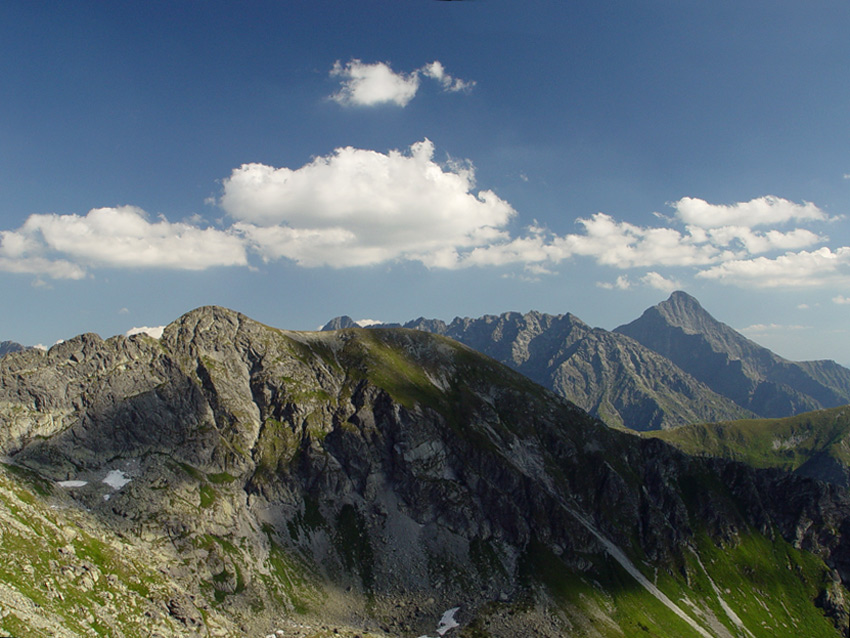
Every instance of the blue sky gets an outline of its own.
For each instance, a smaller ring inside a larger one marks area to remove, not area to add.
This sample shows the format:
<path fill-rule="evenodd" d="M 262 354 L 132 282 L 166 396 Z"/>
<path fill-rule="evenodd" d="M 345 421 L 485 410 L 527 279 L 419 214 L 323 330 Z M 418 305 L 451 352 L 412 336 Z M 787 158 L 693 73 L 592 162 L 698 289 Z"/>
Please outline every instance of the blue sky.
<path fill-rule="evenodd" d="M 0 338 L 45 345 L 89 330 L 105 337 L 137 327 L 162 325 L 198 305 L 221 304 L 281 328 L 312 329 L 337 315 L 389 321 L 521 311 L 572 312 L 593 325 L 612 329 L 681 288 L 697 297 L 714 316 L 790 359 L 831 358 L 850 365 L 850 37 L 850 3 L 839 1 L 685 1 L 539 2 L 406 0 L 349 2 L 11 2 L 0 4 Z"/>

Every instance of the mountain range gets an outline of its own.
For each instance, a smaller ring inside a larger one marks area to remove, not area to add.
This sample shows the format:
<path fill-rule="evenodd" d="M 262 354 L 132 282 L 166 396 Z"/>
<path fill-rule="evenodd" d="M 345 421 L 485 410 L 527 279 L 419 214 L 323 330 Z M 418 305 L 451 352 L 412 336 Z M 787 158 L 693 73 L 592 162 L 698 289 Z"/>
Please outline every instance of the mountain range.
<path fill-rule="evenodd" d="M 0 550 L 11 559 L 0 563 L 0 632 L 24 636 L 237 636 L 350 637 L 665 636 L 713 638 L 776 636 L 841 636 L 847 624 L 850 574 L 850 496 L 845 489 L 777 468 L 760 468 L 721 458 L 688 455 L 658 439 L 608 427 L 577 406 L 479 351 L 443 336 L 405 328 L 351 329 L 310 333 L 273 329 L 231 310 L 204 306 L 167 325 L 161 338 L 82 335 L 50 348 L 12 353 L 0 358 Z"/>
<path fill-rule="evenodd" d="M 667 429 L 691 423 L 721 421 L 752 417 L 780 417 L 850 403 L 850 370 L 830 361 L 794 362 L 782 358 L 713 318 L 693 297 L 679 290 L 663 302 L 645 311 L 639 319 L 610 331 L 591 327 L 572 314 L 552 315 L 532 311 L 525 314 L 513 312 L 476 318 L 456 318 L 448 324 L 440 320 L 421 318 L 404 323 L 404 327 L 448 336 L 500 361 L 573 402 L 610 425 L 637 430 Z M 357 326 L 351 318 L 343 316 L 330 321 L 323 330 Z"/>

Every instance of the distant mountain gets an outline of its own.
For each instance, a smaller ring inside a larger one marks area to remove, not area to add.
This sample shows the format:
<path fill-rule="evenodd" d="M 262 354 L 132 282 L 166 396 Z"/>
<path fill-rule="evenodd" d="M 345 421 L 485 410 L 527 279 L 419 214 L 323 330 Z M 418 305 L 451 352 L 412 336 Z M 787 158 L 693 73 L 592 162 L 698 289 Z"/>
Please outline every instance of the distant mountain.
<path fill-rule="evenodd" d="M 666 358 L 716 392 L 730 399 L 740 406 L 764 417 L 781 417 L 850 403 L 850 371 L 832 361 L 792 362 L 753 342 L 725 324 L 718 321 L 702 308 L 697 300 L 684 292 L 674 292 L 669 299 L 645 311 L 641 317 L 630 323 L 616 328 L 615 332 L 627 335 Z"/>
<path fill-rule="evenodd" d="M 43 351 L 33 349 L 0 358 L 0 554 L 0 635 L 29 636 L 201 637 L 390 638 L 430 635 L 483 638 L 539 637 L 836 638 L 846 632 L 850 575 L 850 491 L 776 469 L 759 470 L 726 459 L 690 457 L 666 443 L 606 427 L 576 406 L 481 353 L 450 339 L 422 331 L 395 329 L 295 332 L 268 327 L 232 310 L 206 306 L 169 323 L 159 339 L 143 334 L 104 339 L 87 333 Z M 565 353 L 594 331 L 574 318 L 532 315 L 522 331 L 519 316 L 478 327 L 520 358 L 556 339 Z"/>
<path fill-rule="evenodd" d="M 689 454 L 718 457 L 744 462 L 756 468 L 778 468 L 850 488 L 850 405 L 777 419 L 754 419 L 729 422 L 690 425 L 663 432 L 655 432 L 650 434 L 674 445 Z"/>
<path fill-rule="evenodd" d="M 0 344 L 0 357 L 8 353 L 20 351 L 25 349 L 25 347 L 18 343 L 11 341 L 2 341 Z"/>
<path fill-rule="evenodd" d="M 628 337 L 590 326 L 572 314 L 552 315 L 532 311 L 525 314 L 512 312 L 473 319 L 456 317 L 449 325 L 440 320 L 420 318 L 406 323 L 404 327 L 447 336 L 473 348 L 511 367 L 583 408 L 612 426 L 640 430 L 664 429 L 689 423 L 742 418 L 753 415 L 712 390 L 662 357 Z M 345 318 L 337 318 L 327 324 L 326 329 L 345 324 Z"/>
<path fill-rule="evenodd" d="M 323 326 L 321 330 L 324 331 L 328 331 L 358 327 L 358 324 L 350 317 L 346 315 L 335 318 Z"/>

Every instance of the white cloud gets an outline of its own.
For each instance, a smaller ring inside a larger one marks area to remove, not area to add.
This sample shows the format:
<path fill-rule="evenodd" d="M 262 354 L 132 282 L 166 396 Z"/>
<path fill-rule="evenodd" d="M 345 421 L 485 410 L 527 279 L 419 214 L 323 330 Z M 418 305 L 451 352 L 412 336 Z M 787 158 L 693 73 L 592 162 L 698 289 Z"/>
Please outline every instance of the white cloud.
<path fill-rule="evenodd" d="M 850 281 L 850 247 L 840 247 L 834 252 L 827 246 L 814 251 L 791 252 L 773 259 L 762 257 L 724 262 L 699 273 L 695 276 L 746 287 L 764 288 L 779 287 L 813 287 Z"/>
<path fill-rule="evenodd" d="M 364 63 L 358 59 L 353 59 L 344 65 L 340 61 L 336 61 L 330 72 L 331 77 L 340 78 L 341 84 L 339 91 L 331 95 L 331 99 L 344 106 L 374 106 L 384 104 L 393 104 L 404 107 L 411 101 L 420 87 L 420 75 L 437 81 L 446 92 L 467 91 L 475 85 L 475 81 L 465 81 L 454 77 L 447 72 L 442 64 L 436 60 L 408 74 L 394 72 L 389 64 L 384 62 Z"/>
<path fill-rule="evenodd" d="M 685 197 L 671 204 L 675 211 L 676 217 L 686 224 L 704 228 L 718 228 L 726 226 L 748 227 L 781 224 L 793 221 L 830 221 L 829 217 L 812 203 L 797 204 L 788 200 L 773 196 L 764 196 L 749 201 L 726 205 L 711 204 L 699 198 Z"/>
<path fill-rule="evenodd" d="M 598 287 L 608 290 L 628 290 L 633 286 L 627 275 L 621 275 L 616 278 L 615 282 L 596 282 Z"/>
<path fill-rule="evenodd" d="M 419 261 L 429 267 L 457 267 L 460 251 L 509 239 L 505 227 L 515 214 L 512 207 L 489 190 L 475 191 L 474 168 L 467 162 L 435 163 L 433 144 L 427 139 L 412 145 L 407 153 L 392 151 L 385 153 L 348 147 L 336 149 L 333 154 L 317 158 L 299 169 L 277 168 L 261 164 L 246 164 L 235 170 L 223 183 L 224 191 L 219 203 L 237 222 L 234 226 L 264 259 L 289 258 L 304 266 L 328 265 L 338 267 L 369 265 L 395 260 Z"/>
<path fill-rule="evenodd" d="M 681 283 L 673 279 L 667 278 L 654 271 L 651 271 L 640 277 L 639 282 L 646 286 L 667 292 L 671 292 L 682 288 Z M 628 290 L 634 287 L 634 283 L 625 275 L 621 275 L 616 278 L 615 282 L 596 282 L 598 287 L 609 290 Z"/>
<path fill-rule="evenodd" d="M 145 212 L 133 206 L 93 209 L 86 215 L 31 215 L 18 230 L 0 232 L 0 271 L 37 274 L 59 279 L 82 279 L 88 266 L 102 266 L 120 268 L 166 268 L 186 270 L 201 270 L 215 266 L 247 265 L 247 257 L 243 239 L 230 232 L 198 227 L 184 223 L 171 223 L 163 218 L 155 222 L 149 221 Z"/>
<path fill-rule="evenodd" d="M 570 234 L 556 240 L 568 254 L 594 257 L 599 264 L 625 268 L 655 266 L 659 265 L 676 266 L 696 265 L 709 263 L 717 258 L 718 249 L 671 228 L 648 228 L 617 221 L 601 212 L 588 219 L 576 220 L 585 230 L 585 234 Z"/>
<path fill-rule="evenodd" d="M 420 82 L 418 73 L 414 72 L 408 75 L 395 73 L 388 64 L 381 62 L 370 64 L 364 64 L 358 59 L 353 59 L 344 66 L 337 60 L 331 71 L 331 76 L 341 78 L 342 85 L 339 91 L 330 97 L 343 106 L 372 106 L 391 102 L 403 107 L 416 95 Z"/>
<path fill-rule="evenodd" d="M 368 319 L 360 319 L 355 321 L 356 324 L 361 327 L 368 327 L 376 325 L 380 325 L 384 323 L 380 320 Z"/>
<path fill-rule="evenodd" d="M 165 326 L 150 327 L 146 326 L 140 327 L 133 327 L 125 333 L 127 337 L 139 334 L 145 334 L 155 339 L 161 339 Z"/>
<path fill-rule="evenodd" d="M 37 257 L 21 257 L 9 258 L 3 256 L 3 246 L 0 242 L 0 271 L 19 274 L 32 274 L 43 275 L 55 279 L 66 279 L 77 280 L 85 278 L 85 269 L 78 265 L 67 260 L 60 259 L 54 260 Z M 43 280 L 38 287 L 43 287 Z"/>
<path fill-rule="evenodd" d="M 809 247 L 822 242 L 828 239 L 808 230 L 799 228 L 785 233 L 780 231 L 772 230 L 762 233 L 753 231 L 749 228 L 744 226 L 725 226 L 709 229 L 707 233 L 713 245 L 733 248 L 741 245 L 749 254 L 758 254 L 778 250 L 794 250 Z"/>
<path fill-rule="evenodd" d="M 801 325 L 789 325 L 773 323 L 767 324 L 754 324 L 741 329 L 741 332 L 752 337 L 767 336 L 773 334 L 785 332 L 793 332 L 810 329 L 809 327 Z"/>
<path fill-rule="evenodd" d="M 656 272 L 649 272 L 641 278 L 641 282 L 645 285 L 666 292 L 672 292 L 682 288 L 682 284 L 678 281 L 674 279 L 667 278 Z"/>
<path fill-rule="evenodd" d="M 442 86 L 444 91 L 451 92 L 465 91 L 470 89 L 475 85 L 475 81 L 465 81 L 454 77 L 447 73 L 441 63 L 435 60 L 435 61 L 422 67 L 421 72 L 422 74 L 439 82 Z"/>
<path fill-rule="evenodd" d="M 832 301 L 836 304 L 843 305 L 850 305 L 850 298 L 842 295 L 838 295 L 833 297 Z"/>
<path fill-rule="evenodd" d="M 670 228 L 648 228 L 618 221 L 606 214 L 597 213 L 588 219 L 579 218 L 577 222 L 584 232 L 579 234 L 553 235 L 538 227 L 530 227 L 526 236 L 515 238 L 508 242 L 495 242 L 472 251 L 462 262 L 466 265 L 503 265 L 519 262 L 523 263 L 546 262 L 556 263 L 575 256 L 591 257 L 601 264 L 623 269 L 627 268 L 659 266 L 688 266 L 709 264 L 717 260 L 721 254 L 720 250 L 704 241 Z"/>

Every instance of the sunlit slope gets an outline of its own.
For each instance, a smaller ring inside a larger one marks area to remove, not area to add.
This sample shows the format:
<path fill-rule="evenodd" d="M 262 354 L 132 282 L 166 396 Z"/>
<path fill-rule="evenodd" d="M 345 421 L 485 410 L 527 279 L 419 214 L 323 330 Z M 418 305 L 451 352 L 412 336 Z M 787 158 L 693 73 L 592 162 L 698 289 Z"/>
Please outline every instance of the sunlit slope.
<path fill-rule="evenodd" d="M 719 457 L 740 461 L 759 468 L 781 468 L 848 487 L 850 475 L 850 405 L 778 419 L 754 419 L 685 426 L 664 432 L 655 432 L 646 434 L 668 442 L 690 454 Z"/>

